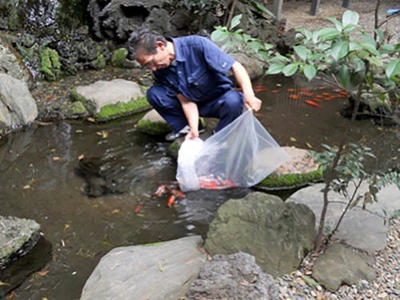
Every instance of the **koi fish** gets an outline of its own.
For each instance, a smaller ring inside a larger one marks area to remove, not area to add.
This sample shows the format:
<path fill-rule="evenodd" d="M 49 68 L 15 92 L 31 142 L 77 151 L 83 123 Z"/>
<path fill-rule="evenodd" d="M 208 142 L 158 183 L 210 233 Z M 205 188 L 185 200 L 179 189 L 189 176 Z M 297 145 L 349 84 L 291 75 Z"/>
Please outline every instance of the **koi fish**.
<path fill-rule="evenodd" d="M 163 195 L 164 194 L 166 190 L 166 186 L 164 185 L 160 185 L 157 189 L 155 193 L 155 196 L 159 197 Z"/>
<path fill-rule="evenodd" d="M 273 93 L 278 93 L 281 91 L 278 89 L 274 89 L 270 91 Z"/>
<path fill-rule="evenodd" d="M 309 105 L 315 107 L 321 108 L 321 105 L 318 103 L 312 100 L 305 100 L 304 102 Z"/>
<path fill-rule="evenodd" d="M 237 187 L 238 185 L 228 180 L 220 180 L 212 178 L 200 178 L 199 181 L 199 185 L 201 189 L 221 189 Z"/>
<path fill-rule="evenodd" d="M 175 195 L 170 195 L 170 197 L 168 199 L 167 206 L 169 207 L 173 206 L 175 201 L 176 197 Z"/>
<path fill-rule="evenodd" d="M 298 100 L 300 97 L 300 95 L 296 94 L 291 94 L 293 95 L 289 95 L 289 98 L 293 100 Z"/>
<path fill-rule="evenodd" d="M 135 208 L 134 211 L 135 214 L 138 214 L 142 208 L 142 204 L 139 203 Z"/>
<path fill-rule="evenodd" d="M 256 93 L 263 92 L 267 90 L 265 87 L 259 85 L 254 87 L 254 92 Z"/>
<path fill-rule="evenodd" d="M 294 92 L 296 90 L 293 88 L 288 88 L 287 91 L 290 92 Z"/>

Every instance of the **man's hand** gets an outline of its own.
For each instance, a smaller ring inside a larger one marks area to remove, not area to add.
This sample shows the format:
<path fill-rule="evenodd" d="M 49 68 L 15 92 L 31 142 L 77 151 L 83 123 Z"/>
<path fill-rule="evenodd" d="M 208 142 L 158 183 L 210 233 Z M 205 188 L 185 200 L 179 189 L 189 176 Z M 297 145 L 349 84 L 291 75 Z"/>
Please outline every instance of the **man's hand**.
<path fill-rule="evenodd" d="M 247 110 L 248 109 L 253 109 L 254 111 L 258 111 L 261 107 L 262 101 L 253 95 L 248 95 L 244 94 L 244 104 Z"/>
<path fill-rule="evenodd" d="M 251 82 L 248 74 L 244 67 L 238 62 L 235 62 L 232 66 L 232 70 L 237 81 L 242 89 L 244 97 L 244 104 L 247 109 L 253 109 L 254 111 L 258 111 L 261 107 L 262 102 L 261 101 L 261 100 L 256 97 L 255 97 Z"/>
<path fill-rule="evenodd" d="M 197 128 L 192 129 L 192 127 L 189 132 L 186 134 L 185 139 L 185 140 L 190 139 L 194 139 L 198 137 L 199 137 L 199 133 Z"/>

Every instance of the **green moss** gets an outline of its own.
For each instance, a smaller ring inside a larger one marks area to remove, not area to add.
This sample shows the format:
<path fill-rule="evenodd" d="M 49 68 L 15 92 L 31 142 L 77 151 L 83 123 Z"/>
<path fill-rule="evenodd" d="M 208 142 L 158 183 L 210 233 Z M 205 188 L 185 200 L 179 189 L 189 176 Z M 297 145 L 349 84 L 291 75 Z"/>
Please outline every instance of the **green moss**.
<path fill-rule="evenodd" d="M 75 101 L 77 102 L 70 103 L 68 107 L 67 111 L 70 116 L 76 116 L 85 115 L 88 113 L 86 108 L 82 102 L 80 101 Z"/>
<path fill-rule="evenodd" d="M 136 127 L 139 131 L 150 135 L 157 136 L 164 135 L 170 132 L 171 130 L 171 126 L 164 122 L 153 122 L 149 120 L 140 120 L 136 125 Z"/>
<path fill-rule="evenodd" d="M 256 186 L 260 188 L 273 189 L 277 189 L 292 188 L 302 186 L 312 182 L 322 181 L 323 177 L 322 168 L 321 166 L 318 170 L 303 174 L 288 174 L 278 175 L 274 173 L 270 175 Z"/>
<path fill-rule="evenodd" d="M 106 64 L 106 61 L 104 56 L 101 52 L 97 57 L 97 58 L 92 64 L 95 69 L 101 69 L 105 68 Z"/>
<path fill-rule="evenodd" d="M 61 65 L 59 61 L 59 57 L 57 51 L 53 49 L 47 47 L 45 48 L 40 50 L 40 71 L 44 74 L 46 79 L 52 81 L 57 79 L 60 74 Z"/>
<path fill-rule="evenodd" d="M 144 111 L 150 108 L 150 104 L 149 104 L 144 96 L 140 98 L 134 99 L 126 103 L 120 102 L 116 104 L 112 104 L 102 107 L 99 112 L 94 112 L 93 114 L 96 119 L 100 121 L 114 119 L 123 116 L 135 113 Z"/>
<path fill-rule="evenodd" d="M 121 68 L 123 68 L 128 52 L 125 48 L 122 48 L 115 50 L 112 55 L 112 59 L 111 59 L 113 66 Z"/>
<path fill-rule="evenodd" d="M 147 246 L 145 247 L 152 246 L 159 246 L 165 244 L 165 242 L 153 242 L 155 243 L 150 243 L 142 245 L 143 246 Z"/>
<path fill-rule="evenodd" d="M 87 102 L 86 98 L 77 92 L 76 88 L 72 88 L 74 89 L 71 89 L 70 94 L 73 101 L 79 101 L 85 103 Z"/>

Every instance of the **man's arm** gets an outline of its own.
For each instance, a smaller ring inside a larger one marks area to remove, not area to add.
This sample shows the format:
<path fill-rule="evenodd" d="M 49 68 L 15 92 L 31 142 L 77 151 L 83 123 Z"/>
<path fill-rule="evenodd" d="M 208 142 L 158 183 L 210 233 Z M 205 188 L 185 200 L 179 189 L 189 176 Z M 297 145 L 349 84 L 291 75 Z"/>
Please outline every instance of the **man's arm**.
<path fill-rule="evenodd" d="M 191 139 L 195 138 L 199 136 L 198 128 L 199 120 L 199 113 L 198 108 L 196 103 L 187 99 L 186 97 L 181 94 L 178 94 L 177 97 L 180 102 L 186 118 L 188 122 L 190 129 L 189 133 L 186 135 L 185 139 Z"/>
<path fill-rule="evenodd" d="M 248 109 L 250 108 L 254 110 L 254 111 L 258 111 L 261 107 L 261 100 L 256 97 L 255 96 L 252 86 L 250 78 L 246 70 L 240 63 L 236 61 L 233 65 L 231 69 L 234 75 L 236 80 L 242 89 L 244 97 L 244 103 L 246 108 Z"/>

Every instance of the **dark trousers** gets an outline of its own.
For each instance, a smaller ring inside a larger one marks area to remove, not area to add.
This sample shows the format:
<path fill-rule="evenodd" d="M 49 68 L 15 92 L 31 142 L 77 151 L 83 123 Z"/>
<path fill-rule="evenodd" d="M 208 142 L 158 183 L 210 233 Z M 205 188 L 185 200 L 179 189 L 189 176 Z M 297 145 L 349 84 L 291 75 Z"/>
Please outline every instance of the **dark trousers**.
<path fill-rule="evenodd" d="M 243 110 L 243 95 L 234 89 L 230 89 L 219 97 L 218 98 L 202 102 L 196 102 L 199 110 L 199 115 L 202 117 L 208 117 L 217 118 L 220 120 L 217 126 L 216 131 L 220 130 L 230 123 L 239 116 L 240 116 Z M 147 100 L 152 106 L 167 122 L 173 129 L 174 131 L 178 131 L 188 124 L 180 103 L 176 96 L 169 96 L 165 87 L 161 86 L 152 86 L 147 92 Z"/>

